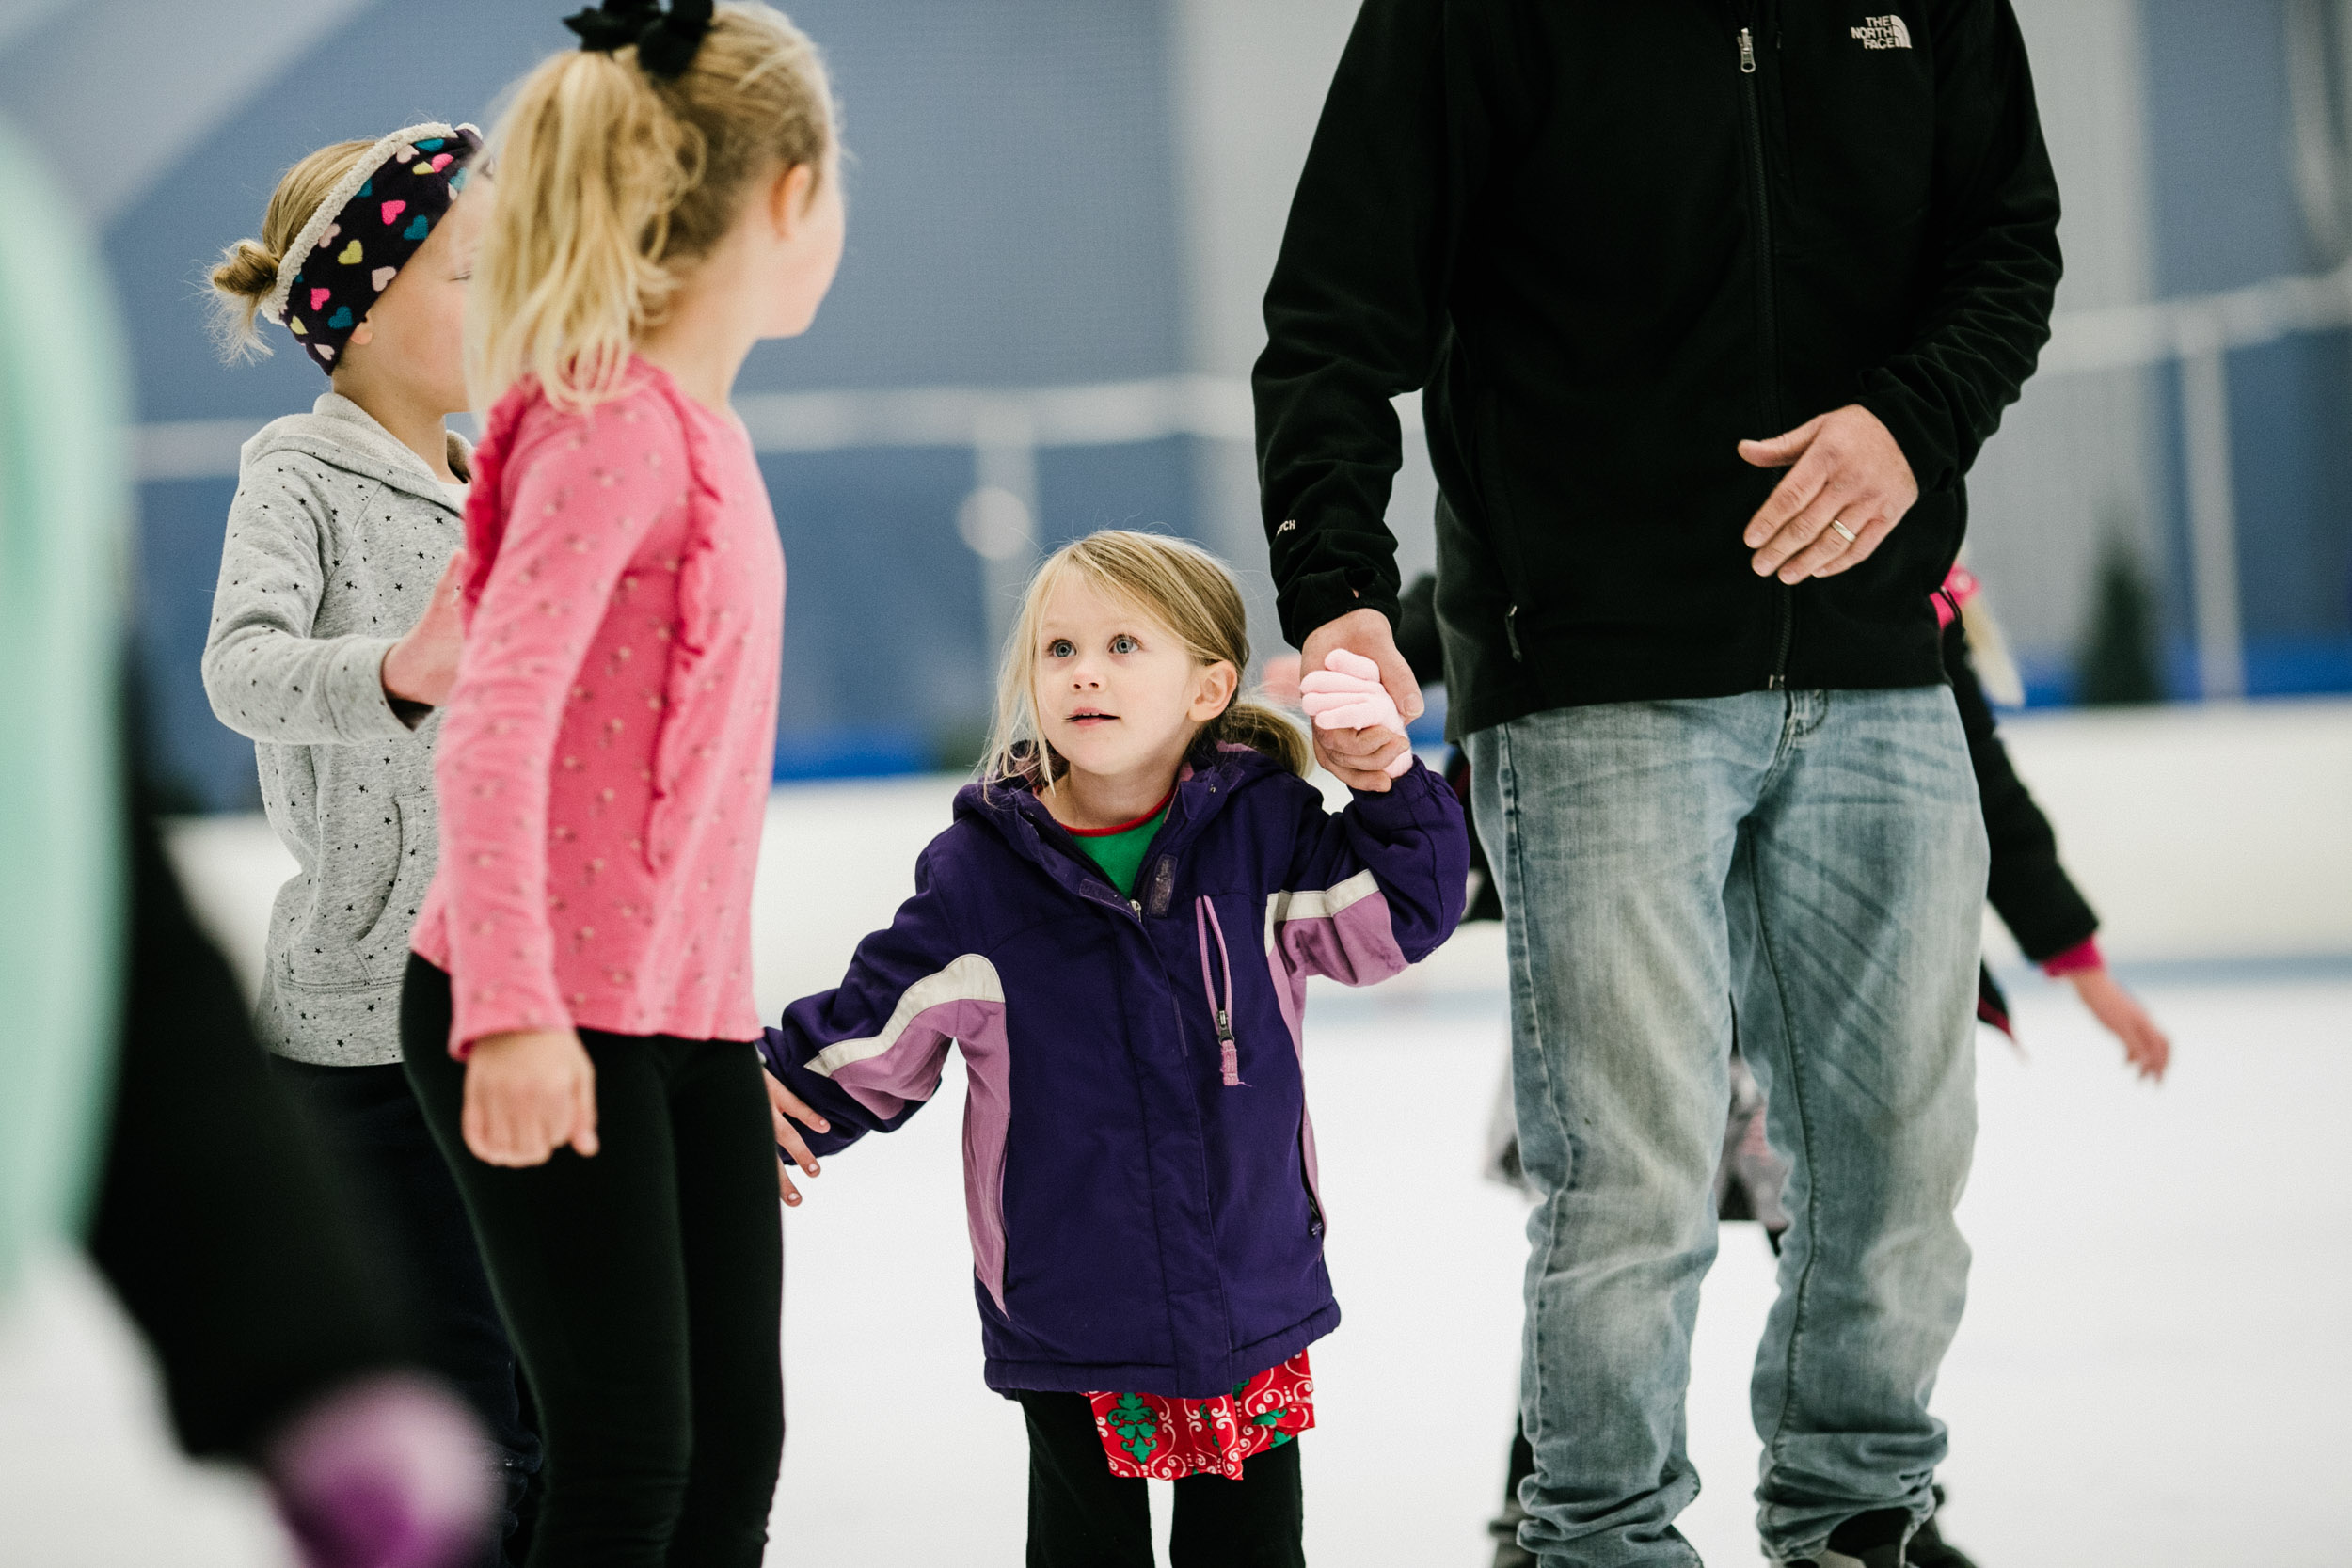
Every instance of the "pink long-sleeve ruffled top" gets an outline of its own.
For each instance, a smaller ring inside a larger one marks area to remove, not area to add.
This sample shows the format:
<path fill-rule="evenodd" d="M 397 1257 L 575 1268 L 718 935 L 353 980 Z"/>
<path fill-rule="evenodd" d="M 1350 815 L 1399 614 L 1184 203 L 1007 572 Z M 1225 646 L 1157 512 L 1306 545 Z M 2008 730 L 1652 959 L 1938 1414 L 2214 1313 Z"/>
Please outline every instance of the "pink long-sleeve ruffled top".
<path fill-rule="evenodd" d="M 762 1033 L 751 992 L 749 902 L 773 756 L 785 586 L 785 562 L 764 483 L 740 424 L 691 400 L 657 367 L 634 361 L 625 393 L 581 412 L 562 412 L 528 383 L 499 402 L 477 451 L 468 519 L 467 641 L 437 751 L 441 860 L 412 937 L 413 951 L 452 975 L 455 1012 L 450 1049 L 462 1057 L 475 1039 L 505 1031 L 579 1026 L 628 1035 L 749 1040 Z"/>

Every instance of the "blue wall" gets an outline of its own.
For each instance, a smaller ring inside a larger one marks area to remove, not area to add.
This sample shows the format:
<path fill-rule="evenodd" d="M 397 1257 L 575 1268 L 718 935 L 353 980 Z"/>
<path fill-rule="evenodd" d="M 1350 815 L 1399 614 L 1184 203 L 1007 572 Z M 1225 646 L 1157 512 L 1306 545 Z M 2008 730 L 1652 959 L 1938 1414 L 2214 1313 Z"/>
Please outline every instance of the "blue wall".
<path fill-rule="evenodd" d="M 2288 160 L 2291 138 L 2283 0 L 2143 0 L 2148 58 L 2156 282 L 2163 297 L 2212 293 L 2321 269 L 2336 259 L 2314 255 L 2291 181 Z M 2352 333 L 2306 334 L 2229 356 L 2239 566 L 2249 689 L 2256 694 L 2352 689 Z M 2163 403 L 2172 457 L 2169 622 L 2175 643 L 2176 686 L 2195 690 L 2194 669 L 2185 651 L 2191 625 L 2177 383 L 2169 383 Z"/>
<path fill-rule="evenodd" d="M 1160 0 L 803 0 L 787 8 L 826 50 L 845 112 L 851 238 L 839 283 L 810 335 L 757 350 L 740 382 L 744 391 L 847 389 L 944 384 L 1018 387 L 1153 376 L 1182 369 L 1182 293 L 1168 40 Z M 260 365 L 221 366 L 206 339 L 202 272 L 221 247 L 254 230 L 279 171 L 318 145 L 437 117 L 491 122 L 496 95 L 548 51 L 570 46 L 558 6 L 408 0 L 373 6 L 280 74 L 242 115 L 195 148 L 103 237 L 135 345 L 142 420 L 268 417 L 309 405 L 325 380 L 289 343 Z M 980 570 L 953 530 L 957 508 L 975 483 L 970 452 L 942 450 L 772 455 L 763 460 L 790 567 L 781 766 L 803 773 L 915 765 L 967 738 L 984 717 L 991 682 Z M 252 803 L 251 747 L 212 720 L 197 674 L 230 482 L 222 479 L 145 485 L 138 631 L 153 763 L 192 802 L 221 809 Z M 1041 453 L 1040 533 L 1052 541 L 1117 520 L 1193 528 L 1191 464 L 1182 442 Z"/>

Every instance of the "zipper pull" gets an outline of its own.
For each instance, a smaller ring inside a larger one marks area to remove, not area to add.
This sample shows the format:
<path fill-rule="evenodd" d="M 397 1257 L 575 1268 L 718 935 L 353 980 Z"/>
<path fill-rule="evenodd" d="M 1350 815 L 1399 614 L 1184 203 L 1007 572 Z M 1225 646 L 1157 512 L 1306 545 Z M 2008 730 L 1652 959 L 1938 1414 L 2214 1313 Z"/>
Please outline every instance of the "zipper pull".
<path fill-rule="evenodd" d="M 1231 1027 L 1230 1013 L 1224 1009 L 1219 1009 L 1216 1014 L 1222 1080 L 1225 1086 L 1243 1086 L 1238 1070 L 1237 1045 Z"/>
<path fill-rule="evenodd" d="M 1139 900 L 1131 898 L 1127 900 L 1132 912 L 1137 917 L 1141 917 L 1143 911 L 1143 906 Z"/>
<path fill-rule="evenodd" d="M 1743 26 L 1739 35 L 1740 68 L 1743 74 L 1755 74 L 1756 68 L 1753 40 L 1751 30 Z"/>

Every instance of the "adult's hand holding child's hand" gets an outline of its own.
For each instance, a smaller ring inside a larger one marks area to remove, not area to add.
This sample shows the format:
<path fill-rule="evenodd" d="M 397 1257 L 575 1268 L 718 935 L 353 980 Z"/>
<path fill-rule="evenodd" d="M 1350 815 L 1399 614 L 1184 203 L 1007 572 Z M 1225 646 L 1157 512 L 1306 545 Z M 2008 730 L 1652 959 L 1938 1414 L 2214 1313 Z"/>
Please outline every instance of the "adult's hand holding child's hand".
<path fill-rule="evenodd" d="M 820 1175 L 820 1167 L 794 1121 L 819 1132 L 830 1132 L 830 1121 L 794 1094 L 771 1073 L 763 1070 L 762 1076 L 770 1102 L 776 1143 L 811 1178 Z M 789 1167 L 779 1158 L 779 1193 L 786 1205 L 798 1206 L 803 1198 L 793 1182 Z"/>
<path fill-rule="evenodd" d="M 1308 672 L 1327 669 L 1327 656 L 1341 649 L 1371 662 L 1382 674 L 1384 684 L 1404 721 L 1408 722 L 1422 713 L 1422 700 L 1409 665 L 1396 647 L 1390 617 L 1374 609 L 1359 609 L 1345 613 L 1311 632 L 1301 646 L 1301 663 Z M 1401 728 L 1394 730 L 1315 729 L 1314 749 L 1318 762 L 1351 788 L 1376 793 L 1386 791 L 1391 785 L 1390 765 L 1409 751 L 1409 742 Z"/>
<path fill-rule="evenodd" d="M 1323 668 L 1300 677 L 1301 705 L 1319 730 L 1384 731 L 1402 736 L 1406 724 L 1381 679 L 1380 668 L 1375 661 L 1341 647 L 1328 652 Z M 1381 768 L 1389 778 L 1398 777 L 1410 768 L 1414 758 L 1408 746 Z"/>

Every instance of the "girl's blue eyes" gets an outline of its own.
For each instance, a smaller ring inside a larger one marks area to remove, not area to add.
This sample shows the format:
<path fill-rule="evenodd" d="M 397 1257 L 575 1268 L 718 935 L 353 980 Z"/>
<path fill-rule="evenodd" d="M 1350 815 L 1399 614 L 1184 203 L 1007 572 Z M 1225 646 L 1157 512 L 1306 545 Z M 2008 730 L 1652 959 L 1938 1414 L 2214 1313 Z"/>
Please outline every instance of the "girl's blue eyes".
<path fill-rule="evenodd" d="M 1111 644 L 1111 651 L 1120 654 L 1129 654 L 1139 650 L 1139 644 L 1133 639 L 1122 635 L 1114 639 Z"/>
<path fill-rule="evenodd" d="M 1108 649 L 1115 654 L 1126 655 L 1140 652 L 1140 643 L 1131 637 L 1123 634 L 1112 639 Z M 1076 651 L 1074 644 L 1065 639 L 1057 639 L 1048 644 L 1046 651 L 1048 657 L 1064 658 L 1073 657 Z"/>

